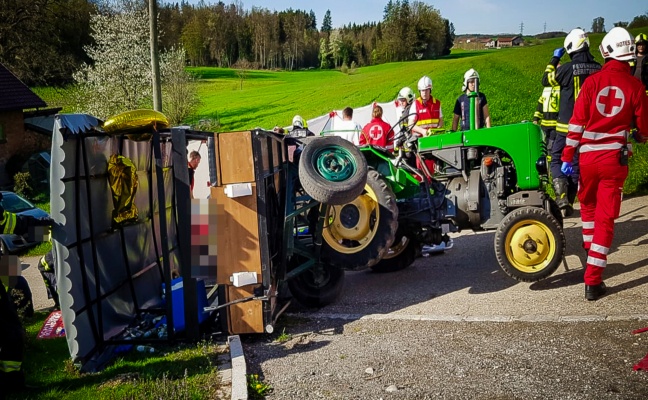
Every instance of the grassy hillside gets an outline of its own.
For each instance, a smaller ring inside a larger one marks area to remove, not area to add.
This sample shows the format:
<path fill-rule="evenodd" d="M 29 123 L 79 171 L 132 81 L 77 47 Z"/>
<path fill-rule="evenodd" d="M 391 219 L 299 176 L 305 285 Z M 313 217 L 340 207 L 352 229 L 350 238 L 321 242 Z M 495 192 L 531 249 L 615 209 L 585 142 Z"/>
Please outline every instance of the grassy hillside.
<path fill-rule="evenodd" d="M 480 90 L 487 94 L 493 125 L 509 124 L 531 119 L 542 89 L 541 78 L 555 48 L 562 47 L 563 38 L 543 40 L 534 40 L 531 45 L 509 49 L 474 51 L 453 50 L 451 55 L 437 60 L 387 64 L 361 68 L 348 75 L 338 71 L 314 70 L 293 72 L 279 71 L 246 71 L 242 80 L 237 70 L 205 67 L 189 68 L 198 78 L 197 88 L 202 104 L 194 118 L 186 122 L 193 125 L 202 118 L 219 119 L 221 131 L 245 130 L 260 127 L 269 129 L 276 125 L 283 126 L 289 125 L 294 115 L 299 114 L 308 119 L 348 106 L 357 107 L 366 105 L 374 101 L 385 102 L 393 100 L 401 87 L 409 86 L 416 91 L 416 84 L 421 75 L 429 75 L 433 81 L 433 95 L 441 100 L 446 126 L 450 126 L 455 99 L 460 95 L 464 72 L 474 67 L 481 76 Z M 631 164 L 631 174 L 626 184 L 627 193 L 648 191 L 648 149 L 639 145 Z M 594 34 L 590 36 L 592 52 L 598 61 L 602 62 L 598 48 L 604 34 Z M 65 106 L 56 102 L 61 92 L 42 89 L 37 91 L 46 101 Z M 563 61 L 570 59 L 565 54 Z"/>
<path fill-rule="evenodd" d="M 204 103 L 198 113 L 200 117 L 219 116 L 222 130 L 249 129 L 258 126 L 269 128 L 276 125 L 288 125 L 295 114 L 300 114 L 307 119 L 321 115 L 333 109 L 362 106 L 374 101 L 391 101 L 402 86 L 409 86 L 415 90 L 418 79 L 423 75 L 429 75 L 433 81 L 433 95 L 441 100 L 446 124 L 450 123 L 455 100 L 459 96 L 464 72 L 473 67 L 481 74 L 481 90 L 487 95 L 494 125 L 508 124 L 531 118 L 538 98 L 542 89 L 541 78 L 547 63 L 550 59 L 555 48 L 562 46 L 562 39 L 551 39 L 531 46 L 496 50 L 472 51 L 455 51 L 449 56 L 438 60 L 388 64 L 357 69 L 353 74 L 347 75 L 337 71 L 268 72 L 260 71 L 248 72 L 242 82 L 233 70 L 210 68 L 195 68 L 189 69 L 199 77 L 199 94 Z M 592 35 L 592 45 L 597 47 L 603 35 Z"/>

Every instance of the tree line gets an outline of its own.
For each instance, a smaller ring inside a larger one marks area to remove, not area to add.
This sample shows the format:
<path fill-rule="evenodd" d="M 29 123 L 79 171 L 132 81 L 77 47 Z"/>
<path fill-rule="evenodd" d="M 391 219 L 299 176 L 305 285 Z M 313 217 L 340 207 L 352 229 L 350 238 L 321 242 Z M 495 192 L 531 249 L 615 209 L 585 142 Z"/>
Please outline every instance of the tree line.
<path fill-rule="evenodd" d="M 349 24 L 338 29 L 332 29 L 334 16 L 327 10 L 320 25 L 314 11 L 291 9 L 276 11 L 255 7 L 246 11 L 241 2 L 207 4 L 202 1 L 194 6 L 183 0 L 179 3 L 161 3 L 158 8 L 159 32 L 159 48 L 163 52 L 173 49 L 185 49 L 187 65 L 292 70 L 314 68 L 340 68 L 344 66 L 364 66 L 396 61 L 427 59 L 449 54 L 454 38 L 454 28 L 451 22 L 443 18 L 438 10 L 420 1 L 389 0 L 384 8 L 383 21 L 361 24 Z M 126 3 L 146 9 L 147 0 L 0 0 L 0 61 L 28 85 L 63 85 L 73 82 L 73 74 L 85 64 L 93 62 L 86 50 L 95 44 L 91 24 L 92 18 L 97 15 L 112 14 L 125 7 L 115 7 L 115 3 Z"/>

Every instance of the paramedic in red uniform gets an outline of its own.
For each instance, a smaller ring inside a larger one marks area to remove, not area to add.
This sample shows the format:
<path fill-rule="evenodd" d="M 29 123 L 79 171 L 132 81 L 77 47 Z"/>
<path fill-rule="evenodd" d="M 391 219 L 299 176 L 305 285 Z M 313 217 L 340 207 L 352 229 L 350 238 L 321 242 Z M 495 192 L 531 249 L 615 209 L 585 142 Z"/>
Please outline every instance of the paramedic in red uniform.
<path fill-rule="evenodd" d="M 423 76 L 418 82 L 417 86 L 421 96 L 415 100 L 413 110 L 415 113 L 412 113 L 409 122 L 410 126 L 414 124 L 412 131 L 413 134 L 419 137 L 429 136 L 433 134 L 433 129 L 438 129 L 443 127 L 443 118 L 441 106 L 441 102 L 431 95 L 432 87 L 432 80 L 427 76 Z M 425 159 L 425 165 L 428 172 L 433 175 L 435 168 L 435 164 L 433 160 Z M 417 168 L 422 169 L 422 167 L 417 158 Z"/>
<path fill-rule="evenodd" d="M 586 300 L 596 300 L 605 294 L 606 288 L 601 276 L 607 263 L 607 257 L 613 238 L 614 220 L 619 217 L 623 185 L 628 174 L 627 157 L 627 144 L 632 126 L 639 128 L 633 135 L 636 141 L 643 143 L 648 139 L 648 97 L 641 82 L 631 75 L 630 62 L 634 60 L 634 39 L 624 28 L 614 27 L 603 39 L 600 50 L 605 62 L 601 71 L 590 76 L 585 82 L 575 103 L 573 115 L 569 122 L 566 144 L 562 154 L 562 172 L 569 176 L 572 172 L 572 163 L 575 153 L 579 151 L 580 174 L 578 196 L 581 206 L 581 215 L 583 227 L 583 246 L 588 252 L 587 263 L 584 278 Z"/>
<path fill-rule="evenodd" d="M 423 76 L 418 83 L 418 88 L 420 95 L 416 100 L 414 104 L 415 117 L 413 114 L 409 124 L 416 123 L 412 131 L 419 137 L 431 135 L 430 129 L 443 128 L 443 117 L 441 107 L 441 102 L 437 99 L 431 96 L 432 84 L 432 80 L 427 76 Z"/>
<path fill-rule="evenodd" d="M 383 114 L 383 110 L 381 106 L 375 105 L 372 111 L 372 120 L 367 124 L 363 128 L 359 138 L 359 145 L 363 146 L 368 144 L 384 148 L 390 152 L 394 152 L 394 131 L 389 124 L 382 119 Z"/>

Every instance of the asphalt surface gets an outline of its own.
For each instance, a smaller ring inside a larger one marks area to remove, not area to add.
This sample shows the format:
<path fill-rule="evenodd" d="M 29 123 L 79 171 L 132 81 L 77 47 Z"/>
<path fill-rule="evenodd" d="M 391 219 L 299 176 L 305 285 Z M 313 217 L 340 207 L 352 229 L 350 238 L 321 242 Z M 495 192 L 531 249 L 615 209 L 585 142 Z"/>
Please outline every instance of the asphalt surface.
<path fill-rule="evenodd" d="M 476 234 L 469 232 L 454 237 L 454 248 L 443 254 L 419 259 L 406 270 L 390 274 L 363 272 L 347 273 L 343 295 L 334 304 L 318 310 L 307 310 L 293 305 L 279 320 L 275 331 L 289 335 L 288 342 L 277 342 L 278 335 L 246 337 L 243 342 L 249 369 L 263 376 L 274 388 L 274 394 L 267 398 L 288 399 L 324 398 L 345 399 L 427 399 L 446 398 L 469 399 L 648 399 L 648 373 L 632 369 L 648 352 L 648 333 L 632 335 L 631 331 L 648 326 L 648 196 L 624 200 L 604 278 L 608 286 L 608 295 L 595 302 L 585 301 L 582 278 L 585 254 L 581 247 L 581 225 L 579 215 L 565 220 L 564 229 L 567 241 L 567 270 L 562 266 L 548 279 L 535 283 L 519 283 L 509 277 L 498 267 L 493 248 L 494 232 Z"/>
<path fill-rule="evenodd" d="M 519 283 L 509 277 L 498 267 L 493 248 L 494 233 L 465 232 L 454 237 L 454 248 L 442 254 L 419 259 L 410 268 L 391 274 L 360 272 L 347 273 L 344 292 L 334 304 L 318 310 L 305 309 L 293 304 L 279 320 L 274 335 L 257 335 L 242 338 L 248 372 L 257 373 L 274 388 L 268 399 L 642 399 L 648 398 L 648 373 L 632 369 L 648 352 L 648 333 L 630 334 L 635 329 L 648 327 L 648 197 L 624 199 L 604 277 L 608 287 L 608 295 L 595 302 L 584 301 L 583 268 L 585 255 L 581 247 L 581 226 L 578 213 L 565 221 L 564 229 L 567 240 L 567 270 L 562 266 L 548 279 L 535 283 Z M 39 257 L 23 258 L 23 273 L 31 284 L 36 309 L 52 307 L 36 266 Z M 276 341 L 280 333 L 284 333 L 285 342 Z"/>

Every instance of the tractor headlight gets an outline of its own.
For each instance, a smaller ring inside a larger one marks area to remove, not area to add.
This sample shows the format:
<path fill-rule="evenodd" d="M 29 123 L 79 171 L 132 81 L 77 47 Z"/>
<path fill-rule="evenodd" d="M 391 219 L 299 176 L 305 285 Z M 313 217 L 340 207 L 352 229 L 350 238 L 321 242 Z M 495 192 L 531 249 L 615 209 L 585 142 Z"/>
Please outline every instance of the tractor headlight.
<path fill-rule="evenodd" d="M 536 162 L 536 168 L 537 172 L 541 175 L 548 175 L 548 170 L 546 157 L 542 155 Z"/>

